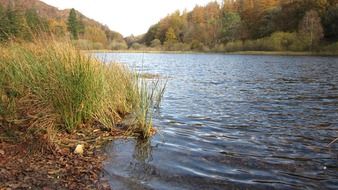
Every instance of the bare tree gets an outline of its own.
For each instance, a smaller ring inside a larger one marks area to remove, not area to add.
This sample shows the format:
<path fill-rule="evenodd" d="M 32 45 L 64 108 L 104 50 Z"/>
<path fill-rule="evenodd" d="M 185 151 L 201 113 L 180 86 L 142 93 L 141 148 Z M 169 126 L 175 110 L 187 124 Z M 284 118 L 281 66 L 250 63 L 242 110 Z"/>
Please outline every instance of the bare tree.
<path fill-rule="evenodd" d="M 312 51 L 312 48 L 320 42 L 320 41 L 324 36 L 323 28 L 321 22 L 321 20 L 317 12 L 313 10 L 307 11 L 304 17 L 300 23 L 299 28 L 299 32 L 304 35 L 307 35 L 310 39 L 310 51 Z"/>

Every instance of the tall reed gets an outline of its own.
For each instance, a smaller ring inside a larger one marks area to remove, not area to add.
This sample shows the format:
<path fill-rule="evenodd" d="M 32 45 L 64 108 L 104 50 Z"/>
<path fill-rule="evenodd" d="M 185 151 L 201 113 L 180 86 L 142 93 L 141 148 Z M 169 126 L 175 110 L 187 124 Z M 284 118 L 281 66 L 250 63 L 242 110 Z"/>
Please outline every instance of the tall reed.
<path fill-rule="evenodd" d="M 36 127 L 42 129 L 46 129 L 50 127 L 54 127 L 71 132 L 77 127 L 82 124 L 90 124 L 97 123 L 106 128 L 110 129 L 116 127 L 123 119 L 127 114 L 133 114 L 137 116 L 137 126 L 130 127 L 129 131 L 140 133 L 142 138 L 146 138 L 150 136 L 152 126 L 150 113 L 153 105 L 153 100 L 155 92 L 158 88 L 148 88 L 142 81 L 140 86 L 140 79 L 123 66 L 115 63 L 103 63 L 90 55 L 86 55 L 77 50 L 69 43 L 61 43 L 53 41 L 48 42 L 42 42 L 19 44 L 14 43 L 6 46 L 0 47 L 0 120 L 6 120 L 6 122 L 18 121 L 19 120 L 23 122 L 29 127 Z"/>

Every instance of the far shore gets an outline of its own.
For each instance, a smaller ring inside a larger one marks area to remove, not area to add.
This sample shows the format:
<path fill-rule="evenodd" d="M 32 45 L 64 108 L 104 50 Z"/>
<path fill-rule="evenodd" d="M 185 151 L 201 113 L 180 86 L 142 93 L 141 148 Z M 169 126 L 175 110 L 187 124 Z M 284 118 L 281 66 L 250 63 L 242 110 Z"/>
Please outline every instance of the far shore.
<path fill-rule="evenodd" d="M 302 52 L 282 51 L 247 51 L 227 52 L 207 51 L 173 51 L 153 50 L 106 50 L 102 49 L 104 50 L 83 50 L 84 52 L 95 53 L 144 53 L 165 54 L 215 54 L 236 55 L 271 55 L 290 56 L 338 56 L 338 52 Z"/>

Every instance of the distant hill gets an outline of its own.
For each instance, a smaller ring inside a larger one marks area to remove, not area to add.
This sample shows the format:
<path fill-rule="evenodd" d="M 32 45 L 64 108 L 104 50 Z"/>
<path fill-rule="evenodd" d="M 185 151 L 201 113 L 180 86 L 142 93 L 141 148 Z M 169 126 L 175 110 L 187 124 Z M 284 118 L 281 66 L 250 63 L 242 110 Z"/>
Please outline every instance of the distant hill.
<path fill-rule="evenodd" d="M 64 10 L 59 10 L 56 8 L 38 0 L 0 0 L 0 2 L 3 6 L 4 7 L 8 7 L 10 3 L 13 7 L 25 10 L 26 9 L 30 9 L 34 8 L 34 9 L 38 10 L 39 14 L 44 17 L 51 18 L 62 17 L 66 17 L 68 11 Z"/>
<path fill-rule="evenodd" d="M 79 11 L 76 11 L 78 17 L 83 24 L 85 29 L 84 34 L 80 38 L 79 45 L 90 46 L 94 44 L 101 47 L 87 47 L 87 49 L 91 49 L 114 48 L 113 46 L 117 44 L 121 46 L 125 46 L 125 42 L 122 35 L 120 33 L 110 30 L 108 26 L 102 24 L 92 19 L 87 17 Z M 16 10 L 22 11 L 31 10 L 35 10 L 38 15 L 43 18 L 48 20 L 51 25 L 55 24 L 62 28 L 66 31 L 66 26 L 67 20 L 71 9 L 60 10 L 57 8 L 38 0 L 0 0 L 0 4 L 5 8 L 12 7 Z M 87 43 L 92 43 L 91 45 Z"/>

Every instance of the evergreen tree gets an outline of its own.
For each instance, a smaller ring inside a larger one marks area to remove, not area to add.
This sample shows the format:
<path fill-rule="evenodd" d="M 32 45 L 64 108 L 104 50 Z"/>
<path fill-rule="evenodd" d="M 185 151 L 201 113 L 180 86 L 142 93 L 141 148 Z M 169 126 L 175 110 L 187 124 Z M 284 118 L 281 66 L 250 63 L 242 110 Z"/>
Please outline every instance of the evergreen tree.
<path fill-rule="evenodd" d="M 9 23 L 7 17 L 6 12 L 3 6 L 0 3 L 0 41 L 4 41 L 8 39 L 8 25 Z"/>
<path fill-rule="evenodd" d="M 6 26 L 7 28 L 7 33 L 9 37 L 17 37 L 20 32 L 19 22 L 20 22 L 19 16 L 15 10 L 14 10 L 10 7 L 9 6 L 6 12 L 6 14 L 8 25 Z"/>
<path fill-rule="evenodd" d="M 0 21 L 0 40 L 2 41 L 6 41 L 12 38 L 17 38 L 28 39 L 29 37 L 28 27 L 25 19 L 23 15 L 20 11 L 15 10 L 10 6 L 4 11 L 3 7 L 2 9 L 1 7 L 0 16 L 1 14 Z"/>
<path fill-rule="evenodd" d="M 78 39 L 79 29 L 79 24 L 77 19 L 77 15 L 75 9 L 71 9 L 69 15 L 67 24 L 68 26 L 68 30 L 71 34 L 72 38 L 76 40 Z"/>

